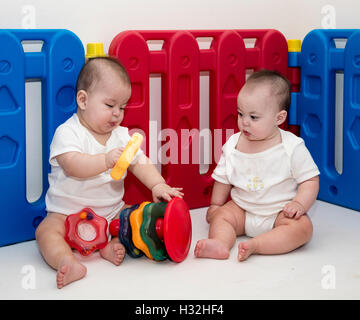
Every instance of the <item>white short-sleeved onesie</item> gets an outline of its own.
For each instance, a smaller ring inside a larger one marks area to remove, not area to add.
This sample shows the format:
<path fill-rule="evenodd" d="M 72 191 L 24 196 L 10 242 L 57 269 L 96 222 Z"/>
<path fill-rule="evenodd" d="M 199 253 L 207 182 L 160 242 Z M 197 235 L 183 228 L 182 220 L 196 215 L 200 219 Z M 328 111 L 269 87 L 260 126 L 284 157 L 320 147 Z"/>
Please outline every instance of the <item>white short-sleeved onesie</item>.
<path fill-rule="evenodd" d="M 105 146 L 100 144 L 80 122 L 78 117 L 75 113 L 71 118 L 57 128 L 50 146 L 50 156 L 49 161 L 51 165 L 51 172 L 48 177 L 49 181 L 49 188 L 45 197 L 47 211 L 59 213 L 67 215 L 75 213 L 86 207 L 91 208 L 97 215 L 105 217 L 110 222 L 120 210 L 124 203 L 122 199 L 124 194 L 124 180 L 126 173 L 122 179 L 118 181 L 113 180 L 110 175 L 111 169 L 94 177 L 82 179 L 68 176 L 59 165 L 56 160 L 56 156 L 71 151 L 75 151 L 94 155 L 95 154 L 106 153 L 115 148 L 120 147 L 125 147 L 130 139 L 128 128 L 120 126 L 113 130 Z M 143 153 L 140 148 L 131 164 L 135 164 Z"/>
<path fill-rule="evenodd" d="M 215 180 L 225 184 L 230 184 L 233 186 L 231 190 L 231 197 L 234 202 L 246 212 L 245 225 L 245 231 L 247 235 L 253 237 L 272 229 L 278 213 L 282 210 L 285 205 L 295 197 L 298 185 L 299 184 L 311 178 L 316 176 L 320 173 L 307 148 L 306 147 L 302 138 L 298 137 L 290 132 L 279 129 L 280 130 L 282 142 L 262 152 L 251 154 L 241 152 L 235 149 L 241 132 L 237 133 L 231 136 L 222 148 L 222 154 L 218 164 L 212 175 Z"/>

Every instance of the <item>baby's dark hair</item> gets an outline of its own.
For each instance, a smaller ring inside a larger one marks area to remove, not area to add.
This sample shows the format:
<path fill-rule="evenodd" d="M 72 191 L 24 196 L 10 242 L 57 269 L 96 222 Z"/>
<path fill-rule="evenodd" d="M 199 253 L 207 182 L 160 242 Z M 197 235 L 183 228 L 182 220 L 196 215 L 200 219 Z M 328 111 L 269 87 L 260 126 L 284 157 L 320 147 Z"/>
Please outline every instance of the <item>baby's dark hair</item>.
<path fill-rule="evenodd" d="M 279 97 L 279 102 L 280 110 L 288 111 L 291 101 L 291 84 L 289 80 L 284 76 L 278 72 L 271 70 L 262 69 L 255 72 L 250 75 L 246 82 L 246 83 L 250 84 L 263 83 L 268 83 L 273 86 L 273 93 Z"/>
<path fill-rule="evenodd" d="M 104 66 L 108 66 L 109 67 L 116 72 L 117 72 L 124 84 L 131 86 L 130 79 L 126 69 L 121 63 L 121 62 L 116 59 L 112 57 L 95 57 L 97 58 L 92 58 L 87 61 L 82 68 L 79 74 L 76 85 L 76 91 L 83 90 L 87 91 L 91 90 L 91 88 L 95 86 L 96 82 L 101 79 Z"/>

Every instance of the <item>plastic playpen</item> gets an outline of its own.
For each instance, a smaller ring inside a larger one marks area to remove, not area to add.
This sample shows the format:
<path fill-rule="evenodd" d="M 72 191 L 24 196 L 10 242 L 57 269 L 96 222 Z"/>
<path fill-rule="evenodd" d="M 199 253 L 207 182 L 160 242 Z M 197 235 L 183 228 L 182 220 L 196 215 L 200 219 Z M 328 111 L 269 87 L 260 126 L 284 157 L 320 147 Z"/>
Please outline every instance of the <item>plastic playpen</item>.
<path fill-rule="evenodd" d="M 287 123 L 282 128 L 300 135 L 304 140 L 321 172 L 319 199 L 341 206 L 359 210 L 360 202 L 356 184 L 360 177 L 360 30 L 312 30 L 302 41 L 301 51 L 288 44 L 284 36 L 277 30 L 175 30 L 171 31 L 124 31 L 115 36 L 109 48 L 109 54 L 119 59 L 128 70 L 132 84 L 132 96 L 129 102 L 123 124 L 131 129 L 137 128 L 149 137 L 150 125 L 149 102 L 149 77 L 154 73 L 161 74 L 161 103 L 156 111 L 161 113 L 161 128 L 170 129 L 180 137 L 183 131 L 190 133 L 177 144 L 176 160 L 162 164 L 162 174 L 170 185 L 184 187 L 185 200 L 190 208 L 209 206 L 212 183 L 211 173 L 216 164 L 216 152 L 225 141 L 227 129 L 237 130 L 236 98 L 239 90 L 245 81 L 248 70 L 257 70 L 263 68 L 276 70 L 287 76 L 292 84 L 292 102 Z M 48 184 L 47 175 L 49 168 L 49 146 L 56 127 L 63 122 L 76 110 L 75 93 L 76 78 L 85 60 L 83 44 L 75 34 L 66 30 L 0 30 L 0 246 L 33 239 L 35 229 L 45 214 L 45 196 Z M 42 152 L 43 192 L 37 201 L 29 202 L 26 195 L 26 161 L 25 80 L 38 79 L 42 84 Z M 211 164 L 207 173 L 201 174 L 199 168 L 199 145 L 201 137 L 199 133 L 200 113 L 199 97 L 200 91 L 199 79 L 202 71 L 209 73 L 209 129 L 211 139 Z M 337 114 L 335 102 L 336 76 L 343 73 L 343 86 L 341 148 L 342 170 L 337 169 L 335 162 L 335 143 Z M 125 183 L 125 202 L 132 204 L 151 199 L 151 194 L 146 190 L 130 174 Z M 39 40 L 44 43 L 40 52 L 24 52 L 22 42 L 31 40 Z M 212 39 L 208 49 L 199 49 L 198 40 L 202 38 Z M 161 41 L 162 47 L 158 50 L 149 50 L 148 41 Z M 339 48 L 335 42 L 340 39 L 347 44 Z M 162 144 L 172 143 L 170 136 L 163 139 Z M 215 141 L 215 132 L 220 133 L 221 141 Z M 149 138 L 143 148 L 149 153 Z M 247 45 L 248 38 L 252 41 L 252 46 Z M 186 153 L 186 160 L 181 158 Z"/>

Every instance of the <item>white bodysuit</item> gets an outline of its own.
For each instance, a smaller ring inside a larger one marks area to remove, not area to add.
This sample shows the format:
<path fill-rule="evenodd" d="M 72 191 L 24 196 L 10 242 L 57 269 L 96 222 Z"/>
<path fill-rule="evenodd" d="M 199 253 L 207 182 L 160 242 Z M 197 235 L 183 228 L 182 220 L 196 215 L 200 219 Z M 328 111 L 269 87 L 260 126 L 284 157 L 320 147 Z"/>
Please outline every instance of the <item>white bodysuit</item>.
<path fill-rule="evenodd" d="M 113 180 L 110 175 L 111 169 L 96 176 L 83 179 L 67 176 L 56 160 L 56 156 L 68 152 L 75 151 L 88 154 L 95 154 L 106 153 L 115 148 L 122 147 L 124 148 L 130 139 L 128 132 L 128 128 L 120 126 L 113 130 L 105 146 L 100 144 L 84 126 L 80 122 L 78 117 L 75 113 L 71 118 L 57 128 L 50 146 L 50 156 L 51 172 L 48 177 L 49 181 L 49 188 L 45 197 L 47 211 L 59 213 L 67 215 L 76 213 L 86 207 L 91 208 L 97 215 L 105 217 L 110 222 L 120 210 L 124 203 L 122 199 L 124 194 L 124 179 L 127 173 L 118 181 Z M 139 149 L 134 158 L 132 164 L 136 163 L 143 152 Z"/>
<path fill-rule="evenodd" d="M 223 151 L 219 162 L 212 175 L 215 180 L 225 184 L 230 184 L 233 186 L 231 190 L 231 197 L 234 202 L 246 212 L 245 225 L 245 231 L 247 235 L 253 237 L 272 229 L 278 213 L 283 210 L 284 206 L 294 198 L 299 184 L 315 176 L 319 175 L 319 171 L 309 152 L 304 143 L 303 139 L 298 137 L 290 132 L 279 129 L 280 130 L 282 142 L 262 152 L 250 154 L 241 152 L 235 149 L 241 132 L 237 133 L 231 136 L 222 148 Z"/>

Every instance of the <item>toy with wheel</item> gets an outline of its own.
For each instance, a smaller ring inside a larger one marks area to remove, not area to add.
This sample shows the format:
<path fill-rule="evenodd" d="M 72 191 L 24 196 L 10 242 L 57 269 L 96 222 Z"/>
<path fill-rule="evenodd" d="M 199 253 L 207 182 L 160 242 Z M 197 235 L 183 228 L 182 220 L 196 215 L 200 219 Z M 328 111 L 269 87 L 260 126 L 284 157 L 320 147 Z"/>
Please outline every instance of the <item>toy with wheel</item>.
<path fill-rule="evenodd" d="M 168 203 L 163 202 L 157 203 L 144 202 L 139 205 L 124 209 L 120 214 L 120 219 L 110 222 L 110 231 L 113 236 L 119 236 L 120 241 L 125 247 L 128 254 L 132 257 L 137 258 L 144 254 L 150 259 L 161 261 L 168 258 L 175 262 L 182 262 L 186 257 L 189 251 L 191 243 L 192 231 L 191 220 L 189 210 L 185 202 L 179 198 L 174 198 Z"/>

